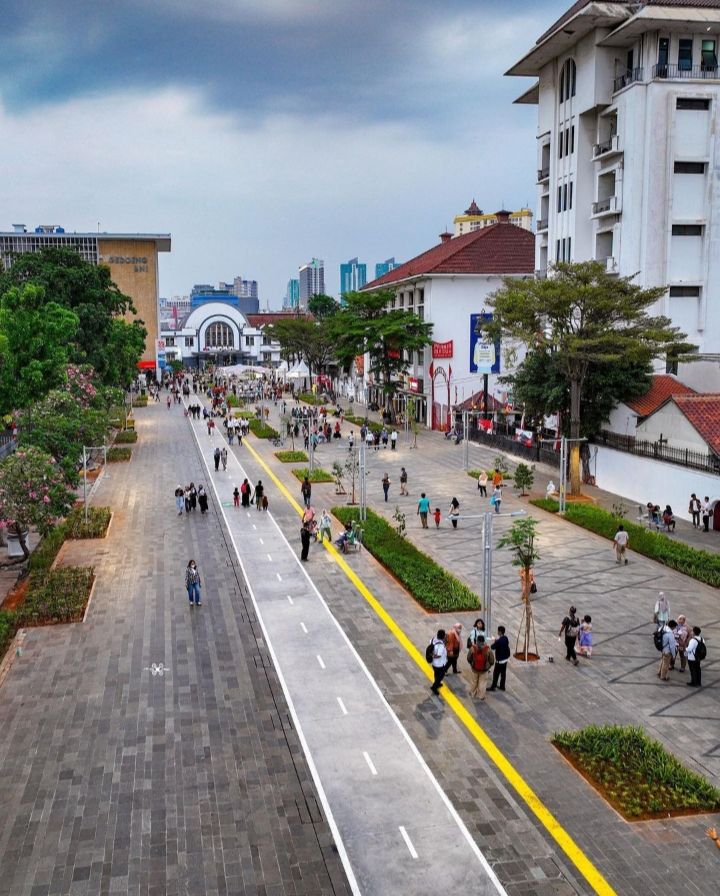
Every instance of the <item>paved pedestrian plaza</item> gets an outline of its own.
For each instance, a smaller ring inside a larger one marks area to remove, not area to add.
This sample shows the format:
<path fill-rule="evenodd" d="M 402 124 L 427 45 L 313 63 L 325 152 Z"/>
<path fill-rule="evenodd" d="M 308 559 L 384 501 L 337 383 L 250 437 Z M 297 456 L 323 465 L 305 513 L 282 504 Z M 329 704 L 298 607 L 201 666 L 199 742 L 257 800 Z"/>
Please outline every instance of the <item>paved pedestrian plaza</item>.
<path fill-rule="evenodd" d="M 641 723 L 681 759 L 720 786 L 720 707 L 717 592 L 632 553 L 628 567 L 616 567 L 609 542 L 532 508 L 540 522 L 535 611 L 540 663 L 510 663 L 507 692 L 472 702 L 467 671 L 449 678 L 441 697 L 433 697 L 419 655 L 435 629 L 461 621 L 468 630 L 475 614 L 430 616 L 365 551 L 345 557 L 313 543 L 308 564 L 298 561 L 300 484 L 275 458 L 270 443 L 252 438 L 231 447 L 227 471 L 214 472 L 211 453 L 223 437 L 184 417 L 181 406 L 154 405 L 137 411 L 138 442 L 129 465 L 113 465 L 97 487 L 94 502 L 111 506 L 115 514 L 106 540 L 65 544 L 60 561 L 94 564 L 98 581 L 83 624 L 30 630 L 0 690 L 0 894 L 286 894 L 464 892 L 543 896 L 598 892 L 637 896 L 677 893 L 680 867 L 686 894 L 713 893 L 720 853 L 703 832 L 719 819 L 699 816 L 630 824 L 621 819 L 548 744 L 552 731 L 596 722 Z M 489 507 L 462 468 L 462 449 L 429 432 L 411 449 L 402 435 L 397 451 L 368 452 L 369 506 L 390 518 L 396 504 L 407 514 L 408 538 L 479 591 L 481 514 Z M 709 637 L 703 690 L 688 689 L 680 671 L 661 684 L 651 635 L 653 605 L 659 589 Z M 506 624 L 513 648 L 520 617 L 518 574 L 505 551 L 494 552 L 493 625 Z M 556 632 L 570 603 L 593 616 L 594 654 L 577 668 L 565 663 Z M 414 510 L 421 490 L 445 513 L 454 495 L 462 505 L 459 527 L 421 530 Z M 210 513 L 177 516 L 172 492 L 191 480 L 209 489 Z M 244 477 L 265 483 L 269 513 L 232 507 L 232 490 Z M 203 606 L 190 610 L 182 579 L 189 557 L 197 559 L 203 582 Z M 348 452 L 345 441 L 318 448 L 317 463 L 327 469 Z M 316 510 L 339 502 L 332 484 L 312 487 Z M 470 466 L 490 465 L 494 454 L 471 445 Z M 502 511 L 532 509 L 508 488 Z M 408 469 L 410 496 L 399 497 L 399 466 Z M 385 505 L 380 480 L 387 471 L 393 485 Z M 512 520 L 503 515 L 495 520 L 496 541 Z"/>

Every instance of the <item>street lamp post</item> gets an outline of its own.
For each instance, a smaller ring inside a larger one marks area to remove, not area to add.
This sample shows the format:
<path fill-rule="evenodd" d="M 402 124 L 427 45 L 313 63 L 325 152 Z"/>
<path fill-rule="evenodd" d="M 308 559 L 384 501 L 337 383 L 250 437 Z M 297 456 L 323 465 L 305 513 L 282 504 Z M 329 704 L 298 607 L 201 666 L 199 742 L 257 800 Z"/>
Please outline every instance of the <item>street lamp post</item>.
<path fill-rule="evenodd" d="M 469 470 L 469 410 L 463 410 L 463 427 L 464 449 L 464 470 Z"/>
<path fill-rule="evenodd" d="M 360 520 L 364 522 L 367 516 L 367 500 L 366 477 L 366 446 L 363 439 L 359 446 L 359 468 L 358 472 L 359 478 L 359 494 L 360 498 L 359 509 L 359 514 Z"/>
<path fill-rule="evenodd" d="M 496 516 L 505 516 L 516 517 L 526 515 L 525 509 L 508 513 L 496 513 L 492 511 L 486 511 L 483 515 L 483 529 L 482 533 L 483 551 L 483 562 L 481 582 L 481 597 L 485 615 L 486 633 L 489 638 L 492 634 L 492 570 L 493 548 L 493 521 Z"/>
<path fill-rule="evenodd" d="M 558 511 L 559 515 L 565 515 L 566 507 L 567 471 L 568 449 L 568 443 L 583 442 L 588 440 L 585 438 L 569 438 L 565 436 L 561 437 L 560 452 L 560 473 L 559 496 L 559 507 Z"/>

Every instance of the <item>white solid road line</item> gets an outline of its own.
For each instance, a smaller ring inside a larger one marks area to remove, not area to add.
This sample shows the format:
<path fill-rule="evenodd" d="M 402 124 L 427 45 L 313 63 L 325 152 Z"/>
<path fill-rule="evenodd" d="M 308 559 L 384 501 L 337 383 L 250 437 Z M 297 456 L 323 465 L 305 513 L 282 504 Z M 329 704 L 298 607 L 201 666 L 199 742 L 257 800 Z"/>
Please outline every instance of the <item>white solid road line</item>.
<path fill-rule="evenodd" d="M 259 540 L 259 541 L 261 545 L 264 545 L 264 541 L 261 537 Z"/>
<path fill-rule="evenodd" d="M 326 666 L 320 655 L 316 655 L 319 664 L 322 669 L 326 669 Z"/>
<path fill-rule="evenodd" d="M 282 578 L 280 574 L 281 573 L 276 572 L 276 574 L 278 581 L 282 582 Z"/>
<path fill-rule="evenodd" d="M 404 826 L 399 826 L 400 832 L 413 859 L 418 859 L 418 854 Z"/>
<path fill-rule="evenodd" d="M 289 595 L 287 595 L 287 598 L 290 604 L 293 605 L 294 603 L 293 598 Z"/>
<path fill-rule="evenodd" d="M 272 557 L 268 552 L 267 557 L 269 562 L 272 562 Z"/>
<path fill-rule="evenodd" d="M 339 697 L 336 698 L 341 710 L 343 714 L 344 715 L 348 715 L 348 710 L 347 710 L 341 697 L 337 696 Z"/>
<path fill-rule="evenodd" d="M 308 634 L 308 630 L 304 622 L 301 622 L 300 625 L 302 629 L 305 634 Z"/>
<path fill-rule="evenodd" d="M 363 751 L 363 755 L 370 770 L 373 776 L 377 776 L 378 773 L 369 755 L 366 751 Z"/>

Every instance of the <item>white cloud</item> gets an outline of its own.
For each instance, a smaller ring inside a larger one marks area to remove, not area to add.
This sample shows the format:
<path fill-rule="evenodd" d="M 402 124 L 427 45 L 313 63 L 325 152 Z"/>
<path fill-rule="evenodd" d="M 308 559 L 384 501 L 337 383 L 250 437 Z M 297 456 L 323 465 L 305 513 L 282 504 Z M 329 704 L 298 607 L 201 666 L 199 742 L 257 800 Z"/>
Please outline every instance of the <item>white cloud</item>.
<path fill-rule="evenodd" d="M 338 263 L 358 254 L 374 272 L 374 263 L 393 254 L 403 260 L 433 245 L 441 229 L 475 196 L 486 209 L 526 203 L 533 195 L 534 142 L 532 112 L 510 108 L 506 118 L 473 116 L 459 139 L 450 139 L 431 126 L 384 123 L 361 125 L 338 117 L 274 116 L 261 121 L 226 115 L 208 109 L 199 91 L 172 89 L 153 92 L 120 92 L 78 99 L 17 114 L 0 109 L 6 177 L 1 230 L 13 222 L 61 224 L 69 230 L 96 230 L 98 220 L 105 231 L 172 231 L 174 252 L 161 260 L 161 293 L 186 293 L 195 282 L 211 282 L 241 274 L 259 279 L 262 299 L 277 307 L 288 278 L 295 275 L 299 264 L 316 255 L 325 258 L 328 292 L 338 291 Z"/>

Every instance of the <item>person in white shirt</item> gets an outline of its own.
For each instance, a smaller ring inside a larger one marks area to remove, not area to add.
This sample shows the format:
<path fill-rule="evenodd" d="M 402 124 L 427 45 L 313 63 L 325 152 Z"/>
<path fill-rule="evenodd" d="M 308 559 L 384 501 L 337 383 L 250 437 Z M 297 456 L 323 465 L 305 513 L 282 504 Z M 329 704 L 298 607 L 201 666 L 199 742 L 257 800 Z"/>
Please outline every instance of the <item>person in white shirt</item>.
<path fill-rule="evenodd" d="M 704 647 L 704 642 L 701 636 L 701 629 L 695 625 L 693 628 L 693 635 L 688 644 L 686 652 L 688 663 L 690 670 L 691 681 L 687 685 L 694 687 L 701 687 L 701 662 L 698 653 L 698 649 L 701 642 Z"/>
<path fill-rule="evenodd" d="M 702 506 L 702 512 L 703 532 L 709 532 L 709 523 L 712 513 L 710 506 L 710 500 L 708 496 L 705 496 Z"/>
<path fill-rule="evenodd" d="M 447 663 L 447 651 L 445 645 L 445 630 L 439 629 L 433 641 L 433 657 L 432 664 L 434 676 L 434 681 L 431 690 L 438 695 L 439 689 L 443 686 L 442 682 L 445 674 Z"/>
<path fill-rule="evenodd" d="M 616 561 L 619 565 L 624 560 L 625 565 L 629 564 L 626 555 L 626 551 L 629 540 L 629 537 L 622 524 L 620 524 L 613 540 L 614 544 L 614 548 L 616 555 Z"/>
<path fill-rule="evenodd" d="M 397 429 L 393 429 L 390 436 L 391 446 L 391 450 L 396 450 L 396 446 L 398 437 Z"/>

